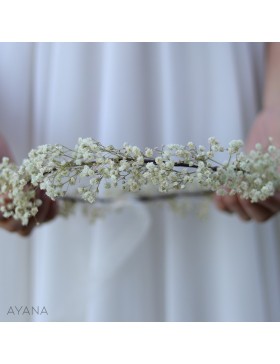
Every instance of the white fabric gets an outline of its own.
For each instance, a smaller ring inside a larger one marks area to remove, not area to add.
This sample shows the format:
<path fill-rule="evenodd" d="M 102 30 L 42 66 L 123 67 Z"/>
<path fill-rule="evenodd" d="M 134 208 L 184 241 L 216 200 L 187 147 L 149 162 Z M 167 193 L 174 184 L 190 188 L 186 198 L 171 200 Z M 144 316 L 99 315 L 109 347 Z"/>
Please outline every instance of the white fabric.
<path fill-rule="evenodd" d="M 114 211 L 92 226 L 79 214 L 66 220 L 60 217 L 48 224 L 41 226 L 28 239 L 0 231 L 0 320 L 99 321 L 278 321 L 280 317 L 280 267 L 278 217 L 264 224 L 243 223 L 237 217 L 224 215 L 211 207 L 209 217 L 200 221 L 193 212 L 183 218 L 158 205 L 129 202 L 127 207 L 119 213 Z M 264 45 L 256 43 L 178 43 L 120 43 L 10 44 L 0 44 L 0 132 L 6 136 L 19 162 L 25 157 L 30 149 L 44 143 L 58 143 L 73 147 L 79 137 L 91 136 L 105 144 L 121 145 L 125 141 L 142 147 L 191 141 L 206 146 L 208 137 L 215 136 L 223 143 L 240 138 L 244 139 L 260 106 L 264 64 Z M 7 315 L 9 306 L 46 306 L 49 316 Z"/>

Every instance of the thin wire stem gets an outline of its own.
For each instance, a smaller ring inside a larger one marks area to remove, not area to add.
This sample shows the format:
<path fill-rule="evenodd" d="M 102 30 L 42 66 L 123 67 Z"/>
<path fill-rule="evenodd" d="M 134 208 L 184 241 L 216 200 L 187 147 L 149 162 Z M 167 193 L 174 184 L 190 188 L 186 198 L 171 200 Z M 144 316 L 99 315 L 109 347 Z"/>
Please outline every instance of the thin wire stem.
<path fill-rule="evenodd" d="M 146 202 L 150 202 L 160 200 L 167 200 L 175 198 L 192 197 L 198 197 L 209 196 L 213 194 L 213 192 L 208 190 L 203 190 L 205 191 L 187 191 L 181 192 L 163 193 L 159 193 L 151 195 L 145 195 L 143 194 L 139 195 L 135 195 L 134 199 L 139 201 Z M 75 203 L 88 203 L 88 202 L 81 198 L 73 196 L 64 196 L 62 197 L 58 197 L 58 200 L 67 201 Z M 96 200 L 97 203 L 111 203 L 118 200 L 118 198 L 106 197 L 97 197 Z"/>

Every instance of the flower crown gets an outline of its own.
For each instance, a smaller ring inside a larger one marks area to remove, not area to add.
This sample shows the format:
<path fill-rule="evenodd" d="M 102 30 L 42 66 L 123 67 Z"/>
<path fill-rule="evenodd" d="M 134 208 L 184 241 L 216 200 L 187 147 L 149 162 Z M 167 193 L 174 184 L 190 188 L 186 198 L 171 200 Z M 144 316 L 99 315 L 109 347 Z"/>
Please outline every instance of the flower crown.
<path fill-rule="evenodd" d="M 172 144 L 153 149 L 147 148 L 142 152 L 138 147 L 124 143 L 122 147 L 118 149 L 111 145 L 105 146 L 91 138 L 79 139 L 74 149 L 70 149 L 61 145 L 42 145 L 30 151 L 28 158 L 24 160 L 21 166 L 17 166 L 11 163 L 8 158 L 4 157 L 0 166 L 0 210 L 5 218 L 11 217 L 22 222 L 22 225 L 27 225 L 30 217 L 35 216 L 41 203 L 36 197 L 36 189 L 41 188 L 51 199 L 65 198 L 73 187 L 83 200 L 94 203 L 101 188 L 108 189 L 121 186 L 122 190 L 128 192 L 137 192 L 146 185 L 153 185 L 157 187 L 159 192 L 185 191 L 189 185 L 196 183 L 204 190 L 213 191 L 220 195 L 231 195 L 238 194 L 243 198 L 248 199 L 252 202 L 264 200 L 273 195 L 279 186 L 280 182 L 278 169 L 280 164 L 280 150 L 273 145 L 272 138 L 269 138 L 269 146 L 266 150 L 259 144 L 247 155 L 240 151 L 244 143 L 240 140 L 234 140 L 230 142 L 227 148 L 222 147 L 215 137 L 208 138 L 209 145 L 208 149 L 190 142 L 186 145 Z M 217 153 L 227 153 L 227 159 L 223 163 L 217 160 Z"/>

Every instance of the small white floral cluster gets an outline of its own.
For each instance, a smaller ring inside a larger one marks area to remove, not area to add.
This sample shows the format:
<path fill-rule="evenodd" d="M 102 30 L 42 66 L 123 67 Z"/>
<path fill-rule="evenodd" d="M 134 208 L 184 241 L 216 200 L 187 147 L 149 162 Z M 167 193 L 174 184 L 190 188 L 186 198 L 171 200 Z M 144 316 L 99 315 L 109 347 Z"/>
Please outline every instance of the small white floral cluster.
<path fill-rule="evenodd" d="M 275 147 L 270 139 L 270 145 L 267 150 L 263 150 L 261 145 L 256 145 L 256 149 L 246 155 L 241 152 L 243 142 L 239 140 L 231 141 L 225 149 L 215 138 L 211 136 L 208 149 L 190 142 L 185 145 L 172 144 L 153 149 L 147 148 L 143 152 L 136 146 L 132 146 L 126 143 L 119 149 L 111 145 L 106 147 L 99 142 L 89 138 L 79 138 L 78 143 L 73 150 L 60 145 L 43 145 L 31 151 L 20 167 L 10 164 L 6 157 L 0 165 L 1 211 L 4 217 L 12 216 L 16 219 L 21 220 L 23 225 L 27 224 L 30 217 L 36 215 L 41 200 L 36 199 L 35 189 L 39 188 L 45 190 L 47 195 L 54 199 L 65 196 L 71 186 L 75 187 L 79 195 L 85 200 L 91 203 L 95 201 L 101 185 L 108 189 L 121 186 L 124 191 L 131 192 L 139 191 L 144 186 L 152 184 L 156 186 L 160 192 L 183 191 L 191 184 L 195 182 L 205 189 L 215 191 L 219 194 L 240 194 L 240 196 L 253 202 L 264 200 L 275 193 L 280 183 L 279 175 L 280 155 L 280 150 Z M 228 152 L 228 159 L 223 163 L 219 163 L 216 159 L 216 153 Z"/>
<path fill-rule="evenodd" d="M 0 166 L 0 210 L 3 217 L 8 218 L 12 217 L 17 220 L 21 220 L 23 225 L 27 225 L 31 216 L 36 216 L 38 209 L 42 202 L 40 199 L 36 199 L 36 194 L 34 188 L 31 188 L 29 181 L 29 175 L 24 173 L 20 174 L 17 166 L 9 162 L 9 158 L 4 157 Z"/>

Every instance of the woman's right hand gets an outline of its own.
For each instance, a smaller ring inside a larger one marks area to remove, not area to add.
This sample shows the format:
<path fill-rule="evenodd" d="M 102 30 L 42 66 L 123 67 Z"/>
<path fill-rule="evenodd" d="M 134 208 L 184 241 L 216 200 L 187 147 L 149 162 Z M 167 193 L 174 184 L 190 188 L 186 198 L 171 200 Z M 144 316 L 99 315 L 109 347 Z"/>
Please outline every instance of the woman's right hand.
<path fill-rule="evenodd" d="M 42 200 L 42 205 L 38 208 L 38 212 L 35 217 L 31 218 L 27 226 L 22 226 L 21 222 L 12 218 L 4 218 L 0 211 L 0 227 L 10 232 L 15 232 L 22 236 L 26 236 L 30 235 L 32 231 L 35 226 L 41 223 L 47 222 L 53 219 L 57 215 L 58 211 L 58 207 L 57 202 L 53 201 L 47 196 L 43 190 L 37 190 L 36 197 Z M 14 159 L 10 149 L 4 137 L 0 135 L 0 162 L 4 156 L 9 157 L 13 161 Z"/>
<path fill-rule="evenodd" d="M 51 200 L 45 193 L 44 191 L 40 190 L 36 193 L 36 197 L 42 200 L 42 205 L 38 209 L 36 216 L 30 219 L 28 225 L 24 226 L 21 223 L 21 222 L 12 218 L 4 218 L 0 211 L 0 227 L 10 232 L 15 232 L 22 236 L 26 236 L 30 235 L 35 226 L 40 224 L 51 220 L 57 215 L 58 211 L 58 207 L 56 202 Z"/>

